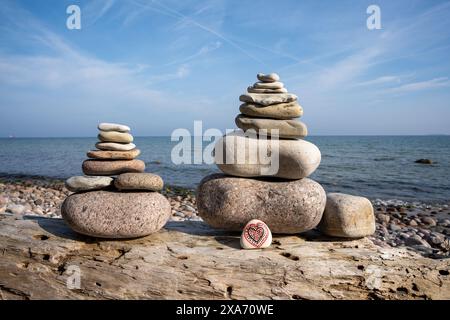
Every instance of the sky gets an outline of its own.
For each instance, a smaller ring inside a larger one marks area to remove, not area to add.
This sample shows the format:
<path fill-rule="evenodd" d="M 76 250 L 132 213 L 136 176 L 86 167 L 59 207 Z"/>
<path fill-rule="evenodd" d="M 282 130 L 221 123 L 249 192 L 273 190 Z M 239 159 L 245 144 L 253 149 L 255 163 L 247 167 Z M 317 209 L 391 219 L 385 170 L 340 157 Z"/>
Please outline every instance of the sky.
<path fill-rule="evenodd" d="M 222 130 L 235 128 L 234 119 L 239 112 L 239 96 L 256 81 L 256 73 L 278 72 L 288 91 L 296 94 L 304 111 L 303 121 L 308 127 L 309 135 L 353 135 L 450 134 L 450 1 L 413 0 L 407 1 L 344 0 L 338 1 L 259 0 L 168 1 L 162 0 L 93 0 L 89 1 L 63 0 L 2 0 L 0 6 L 0 137 L 72 137 L 95 136 L 98 122 L 115 122 L 128 124 L 136 136 L 169 135 L 178 127 L 193 131 L 194 120 L 203 120 L 203 129 L 216 128 Z M 65 23 L 70 15 L 65 12 L 69 5 L 79 5 L 81 12 L 81 30 L 69 30 Z M 381 14 L 381 29 L 369 30 L 366 23 L 368 5 L 378 4 Z"/>

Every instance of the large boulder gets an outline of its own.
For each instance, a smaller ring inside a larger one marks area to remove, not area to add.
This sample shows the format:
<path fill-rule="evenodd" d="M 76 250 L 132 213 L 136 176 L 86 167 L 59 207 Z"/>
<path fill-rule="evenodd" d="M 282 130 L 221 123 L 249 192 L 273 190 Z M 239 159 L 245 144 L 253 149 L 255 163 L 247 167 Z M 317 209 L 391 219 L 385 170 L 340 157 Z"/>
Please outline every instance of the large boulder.
<path fill-rule="evenodd" d="M 326 195 L 321 185 L 310 179 L 304 179 L 292 181 L 283 181 L 271 179 L 248 179 L 228 176 L 221 174 L 215 174 L 205 177 L 201 182 L 197 191 L 197 205 L 199 215 L 210 225 L 215 228 L 230 230 L 241 231 L 248 221 L 254 219 L 263 220 L 274 233 L 295 234 L 315 228 L 320 221 L 325 207 Z"/>
<path fill-rule="evenodd" d="M 159 230 L 165 225 L 171 214 L 171 207 L 169 201 L 161 194 L 154 192 L 127 192 L 105 191 L 91 191 L 93 192 L 76 193 L 66 198 L 62 205 L 61 214 L 69 226 L 74 230 L 79 233 L 91 236 L 105 238 L 132 238 L 144 236 L 155 232 Z"/>

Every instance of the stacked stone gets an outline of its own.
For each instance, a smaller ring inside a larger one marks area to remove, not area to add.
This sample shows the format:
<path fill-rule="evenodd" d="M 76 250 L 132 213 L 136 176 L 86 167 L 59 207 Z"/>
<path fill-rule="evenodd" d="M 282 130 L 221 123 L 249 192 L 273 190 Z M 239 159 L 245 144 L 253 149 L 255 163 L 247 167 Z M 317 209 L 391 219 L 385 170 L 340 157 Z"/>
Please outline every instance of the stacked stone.
<path fill-rule="evenodd" d="M 99 142 L 95 145 L 97 149 L 87 152 L 88 159 L 83 162 L 82 169 L 85 176 L 77 176 L 69 178 L 66 182 L 66 187 L 75 193 L 66 198 L 61 207 L 61 214 L 68 224 L 77 232 L 90 236 L 106 238 L 133 238 L 147 235 L 157 231 L 162 228 L 171 215 L 171 209 L 169 201 L 159 193 L 163 187 L 163 181 L 160 176 L 149 173 L 144 173 L 145 163 L 141 160 L 136 159 L 140 153 L 133 142 L 133 137 L 128 126 L 110 123 L 101 123 L 97 126 L 100 131 L 98 135 Z"/>
<path fill-rule="evenodd" d="M 319 166 L 321 159 L 320 150 L 313 144 L 302 139 L 307 135 L 306 125 L 294 119 L 302 116 L 303 111 L 297 100 L 297 95 L 288 93 L 277 74 L 257 74 L 259 81 L 247 89 L 248 93 L 240 95 L 240 101 L 244 102 L 240 107 L 241 114 L 236 117 L 236 125 L 248 133 L 250 129 L 257 134 L 244 134 L 237 132 L 225 135 L 215 146 L 215 161 L 220 170 L 227 175 L 217 174 L 205 177 L 200 184 L 197 193 L 197 202 L 199 214 L 207 223 L 216 228 L 240 231 L 252 218 L 264 221 L 274 233 L 292 234 L 314 229 L 319 223 L 325 208 L 326 193 L 320 184 L 308 178 Z M 278 166 L 273 170 L 275 163 L 261 158 L 261 154 L 266 153 L 266 149 L 271 153 L 277 153 Z M 262 139 L 266 134 L 270 135 L 278 134 L 280 140 Z M 231 160 L 228 155 L 233 155 Z"/>

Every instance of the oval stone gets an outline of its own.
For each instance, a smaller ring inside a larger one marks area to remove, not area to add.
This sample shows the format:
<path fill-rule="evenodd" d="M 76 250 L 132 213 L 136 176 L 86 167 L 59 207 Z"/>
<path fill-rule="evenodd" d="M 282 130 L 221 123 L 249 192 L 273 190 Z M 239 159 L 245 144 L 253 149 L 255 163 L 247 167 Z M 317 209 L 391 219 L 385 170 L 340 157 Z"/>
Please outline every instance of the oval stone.
<path fill-rule="evenodd" d="M 140 190 L 159 191 L 163 189 L 163 185 L 164 183 L 161 177 L 155 174 L 149 173 L 126 173 L 118 175 L 114 182 L 115 187 L 120 190 Z"/>
<path fill-rule="evenodd" d="M 238 231 L 242 230 L 249 220 L 256 219 L 264 221 L 273 233 L 282 233 L 289 234 L 298 233 L 315 228 L 320 221 L 325 207 L 326 195 L 321 185 L 310 179 L 304 179 L 292 181 L 278 181 L 266 179 L 249 179 L 226 176 L 222 174 L 214 174 L 203 178 L 197 190 L 197 205 L 199 215 L 211 226 L 215 228 Z"/>
<path fill-rule="evenodd" d="M 272 130 L 277 130 L 277 133 L 280 138 L 285 138 L 292 139 L 303 138 L 307 136 L 307 128 L 305 124 L 299 121 L 293 120 L 285 120 L 261 118 L 254 118 L 248 117 L 244 115 L 238 115 L 235 120 L 237 126 L 245 131 L 249 129 L 254 129 L 257 133 L 261 130 L 266 130 L 266 134 L 271 135 Z"/>
<path fill-rule="evenodd" d="M 253 219 L 246 224 L 243 230 L 241 235 L 240 242 L 241 248 L 246 249 L 261 249 L 266 248 L 270 246 L 272 242 L 272 234 L 270 230 L 266 224 L 262 220 Z"/>
<path fill-rule="evenodd" d="M 103 160 L 85 160 L 82 165 L 82 169 L 84 174 L 89 175 L 96 175 L 100 176 L 109 175 L 115 175 L 128 172 L 144 172 L 145 168 L 145 163 L 141 160 L 134 159 L 136 160 L 117 160 L 113 161 Z"/>
<path fill-rule="evenodd" d="M 246 93 L 248 94 L 244 94 L 239 97 L 240 101 L 250 103 L 254 103 L 266 106 L 274 104 L 283 103 L 285 103 L 297 101 L 297 96 L 294 94 L 287 93 L 273 94 L 264 94 L 250 93 Z"/>
<path fill-rule="evenodd" d="M 165 224 L 171 215 L 171 207 L 169 201 L 161 194 L 154 192 L 125 192 L 103 191 L 91 191 L 93 192 L 77 193 L 73 194 L 66 198 L 62 205 L 61 210 L 62 216 L 69 226 L 75 231 L 82 234 L 95 237 L 108 238 L 134 238 L 148 235 L 161 229 Z"/>
<path fill-rule="evenodd" d="M 266 74 L 260 73 L 257 74 L 257 78 L 259 81 L 266 82 L 272 82 L 279 81 L 280 79 L 279 75 L 275 73 Z"/>
<path fill-rule="evenodd" d="M 101 131 L 98 135 L 98 139 L 103 142 L 108 142 L 125 143 L 129 143 L 133 142 L 133 136 L 130 134 L 125 132 L 109 131 Z"/>
<path fill-rule="evenodd" d="M 122 144 L 123 143 L 105 142 L 97 142 L 95 145 L 97 149 L 111 151 L 128 151 L 132 150 L 136 148 L 136 145 L 132 143 Z"/>
<path fill-rule="evenodd" d="M 68 190 L 75 192 L 83 191 L 96 190 L 107 188 L 111 186 L 114 178 L 102 176 L 75 176 L 70 178 L 65 181 L 65 185 Z"/>
<path fill-rule="evenodd" d="M 372 203 L 367 198 L 339 193 L 329 193 L 327 196 L 326 208 L 321 222 L 319 226 L 320 231 L 329 236 L 352 238 L 359 238 L 371 235 L 375 232 L 375 218 Z"/>
<path fill-rule="evenodd" d="M 127 126 L 122 124 L 110 123 L 101 123 L 98 125 L 98 129 L 104 131 L 115 131 L 124 132 L 128 132 L 131 130 L 130 127 Z"/>
<path fill-rule="evenodd" d="M 268 118 L 279 119 L 289 119 L 301 117 L 303 114 L 303 110 L 301 106 L 296 102 L 292 102 L 290 103 L 284 103 L 276 104 L 268 106 L 264 106 L 256 104 L 251 104 L 245 103 L 241 104 L 239 109 L 241 113 L 249 116 L 256 117 Z"/>
<path fill-rule="evenodd" d="M 248 87 L 247 90 L 248 93 L 260 93 L 269 94 L 286 93 L 288 92 L 286 88 L 276 89 L 264 89 L 260 88 Z"/>
<path fill-rule="evenodd" d="M 119 151 L 97 150 L 92 150 L 86 153 L 89 158 L 97 159 L 110 160 L 131 160 L 139 156 L 141 152 L 140 151 L 139 149 L 133 149 L 129 151 Z"/>
<path fill-rule="evenodd" d="M 220 170 L 225 173 L 230 175 L 244 177 L 251 177 L 270 176 L 289 179 L 302 179 L 312 174 L 320 164 L 321 158 L 320 150 L 313 144 L 304 140 L 273 140 L 269 137 L 266 139 L 260 139 L 255 136 L 249 136 L 248 133 L 236 132 L 223 136 L 215 145 L 215 161 Z"/>
<path fill-rule="evenodd" d="M 280 89 L 284 88 L 284 84 L 280 82 L 272 82 L 268 83 L 266 82 L 256 82 L 255 84 L 254 82 L 253 88 L 258 89 Z"/>

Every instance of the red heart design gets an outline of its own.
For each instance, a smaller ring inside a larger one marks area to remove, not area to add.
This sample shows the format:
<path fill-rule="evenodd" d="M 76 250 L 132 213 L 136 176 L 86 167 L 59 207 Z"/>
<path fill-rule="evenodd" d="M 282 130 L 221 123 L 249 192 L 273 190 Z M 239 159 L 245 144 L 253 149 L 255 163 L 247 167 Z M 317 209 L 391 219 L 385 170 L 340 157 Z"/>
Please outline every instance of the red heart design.
<path fill-rule="evenodd" d="M 248 224 L 244 230 L 244 237 L 247 241 L 249 243 L 255 247 L 257 248 L 261 246 L 267 238 L 268 236 L 268 232 L 265 225 L 261 223 L 256 223 L 258 224 Z"/>

